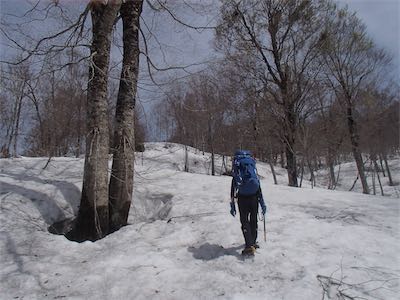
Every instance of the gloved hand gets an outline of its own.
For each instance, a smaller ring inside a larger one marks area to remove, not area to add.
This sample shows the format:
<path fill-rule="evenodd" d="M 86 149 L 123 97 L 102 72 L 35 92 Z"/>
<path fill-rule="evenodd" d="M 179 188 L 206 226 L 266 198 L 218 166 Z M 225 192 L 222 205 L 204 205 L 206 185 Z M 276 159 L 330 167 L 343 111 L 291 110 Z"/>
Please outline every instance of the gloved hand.
<path fill-rule="evenodd" d="M 262 213 L 264 216 L 266 213 L 266 206 L 264 203 L 261 205 Z"/>
<path fill-rule="evenodd" d="M 234 201 L 231 201 L 230 204 L 231 210 L 230 208 L 230 213 L 234 218 L 236 214 L 236 210 Z"/>
<path fill-rule="evenodd" d="M 266 213 L 266 211 L 267 209 L 265 204 L 264 201 L 260 201 L 260 205 L 262 210 L 262 214 L 265 215 Z"/>

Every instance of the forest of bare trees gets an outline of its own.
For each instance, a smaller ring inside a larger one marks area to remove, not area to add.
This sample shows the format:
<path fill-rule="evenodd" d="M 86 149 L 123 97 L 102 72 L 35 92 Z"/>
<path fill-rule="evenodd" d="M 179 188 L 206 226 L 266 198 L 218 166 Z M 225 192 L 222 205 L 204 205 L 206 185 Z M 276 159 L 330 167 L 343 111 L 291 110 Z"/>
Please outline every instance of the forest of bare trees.
<path fill-rule="evenodd" d="M 145 7 L 157 13 L 167 13 L 179 26 L 191 30 L 200 29 L 181 20 L 164 1 L 123 0 L 93 1 L 86 5 L 72 8 L 61 1 L 39 1 L 26 8 L 19 18 L 2 18 L 2 38 L 9 43 L 12 55 L 2 59 L 0 72 L 2 87 L 0 94 L 0 155 L 5 158 L 23 155 L 52 157 L 85 155 L 85 162 L 80 210 L 70 238 L 78 241 L 98 239 L 126 224 L 132 199 L 135 147 L 146 140 L 166 140 L 194 147 L 215 154 L 231 155 L 236 148 L 250 149 L 258 159 L 269 163 L 273 174 L 276 165 L 286 168 L 289 186 L 301 187 L 305 173 L 315 185 L 314 172 L 322 168 L 329 168 L 329 188 L 335 189 L 337 181 L 335 166 L 345 161 L 355 161 L 364 194 L 378 192 L 367 185 L 367 173 L 386 176 L 393 185 L 387 159 L 399 151 L 399 87 L 392 72 L 390 55 L 369 37 L 365 26 L 356 14 L 330 0 L 267 0 L 221 1 L 214 26 L 204 25 L 202 29 L 215 31 L 214 49 L 218 54 L 218 59 L 178 79 L 175 72 L 168 84 L 155 82 L 154 73 L 186 68 L 181 66 L 157 67 L 149 53 L 144 27 L 150 30 L 141 15 Z M 145 75 L 163 92 L 155 105 L 142 109 L 137 100 L 138 82 Z M 54 31 L 44 36 L 28 33 L 28 27 L 44 20 L 54 25 Z M 139 73 L 140 56 L 146 64 L 146 75 Z M 108 164 L 110 157 L 113 161 L 111 171 Z M 149 117 L 143 118 L 145 109 Z"/>
<path fill-rule="evenodd" d="M 230 155 L 235 148 L 247 148 L 252 150 L 259 159 L 275 164 L 279 163 L 287 169 L 289 186 L 301 186 L 305 169 L 313 181 L 314 171 L 323 168 L 330 168 L 330 188 L 336 188 L 336 175 L 333 167 L 343 161 L 355 160 L 358 171 L 358 177 L 366 194 L 370 193 L 366 178 L 365 168 L 372 166 L 376 172 L 385 172 L 384 164 L 377 164 L 377 160 L 387 162 L 387 155 L 395 155 L 399 145 L 399 87 L 390 71 L 390 56 L 367 36 L 365 25 L 354 13 L 329 1 L 222 1 L 221 17 L 216 28 L 216 47 L 224 56 L 220 63 L 211 65 L 205 72 L 182 83 L 172 85 L 164 100 L 157 109 L 159 126 L 165 129 L 164 133 L 170 140 L 208 151 Z"/>

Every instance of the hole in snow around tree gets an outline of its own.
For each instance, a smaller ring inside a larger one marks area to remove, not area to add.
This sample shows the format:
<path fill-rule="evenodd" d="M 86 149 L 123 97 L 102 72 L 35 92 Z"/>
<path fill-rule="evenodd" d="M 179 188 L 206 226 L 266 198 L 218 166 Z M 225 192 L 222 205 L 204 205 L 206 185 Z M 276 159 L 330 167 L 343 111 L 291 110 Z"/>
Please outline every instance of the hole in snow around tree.
<path fill-rule="evenodd" d="M 131 206 L 134 222 L 152 222 L 156 220 L 163 220 L 167 219 L 172 208 L 172 201 L 173 195 L 168 193 L 152 193 L 149 191 L 144 192 L 146 193 L 137 194 L 136 199 L 134 199 L 132 207 Z"/>
<path fill-rule="evenodd" d="M 169 216 L 169 214 L 172 208 L 172 201 L 173 195 L 168 193 L 152 193 L 148 191 L 144 193 L 137 195 L 133 200 L 130 214 L 133 218 L 133 222 L 152 222 L 158 220 L 166 220 Z M 60 235 L 64 235 L 72 230 L 73 226 L 74 226 L 75 218 L 68 218 L 61 220 L 57 221 L 48 227 L 48 231 L 53 234 Z"/>
<path fill-rule="evenodd" d="M 54 223 L 48 227 L 48 231 L 53 234 L 60 235 L 64 235 L 68 232 L 71 231 L 74 224 L 74 218 L 69 218 L 62 220 Z"/>

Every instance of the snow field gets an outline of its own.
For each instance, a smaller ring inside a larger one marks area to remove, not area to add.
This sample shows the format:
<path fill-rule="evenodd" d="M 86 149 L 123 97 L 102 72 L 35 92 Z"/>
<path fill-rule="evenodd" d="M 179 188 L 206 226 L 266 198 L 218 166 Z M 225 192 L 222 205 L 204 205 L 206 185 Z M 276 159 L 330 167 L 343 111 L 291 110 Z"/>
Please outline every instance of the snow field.
<path fill-rule="evenodd" d="M 144 153 L 138 153 L 136 158 L 135 191 L 129 219 L 129 225 L 97 242 L 73 243 L 60 236 L 48 233 L 47 227 L 55 221 L 75 215 L 79 204 L 83 159 L 55 158 L 46 169 L 42 169 L 47 162 L 45 158 L 0 159 L 0 299 L 323 299 L 340 299 L 340 295 L 370 299 L 398 299 L 400 271 L 399 248 L 399 198 L 371 196 L 356 193 L 307 188 L 299 189 L 285 186 L 285 172 L 279 169 L 278 186 L 273 185 L 268 166 L 260 163 L 257 168 L 262 176 L 262 187 L 267 206 L 267 243 L 263 241 L 263 222 L 259 222 L 259 248 L 254 259 L 243 259 L 240 254 L 243 247 L 243 240 L 238 215 L 234 219 L 229 213 L 230 177 L 205 175 L 209 172 L 209 157 L 193 149 L 189 149 L 190 173 L 183 172 L 184 158 L 183 145 L 152 143 L 147 145 Z M 223 165 L 220 159 L 215 166 Z"/>

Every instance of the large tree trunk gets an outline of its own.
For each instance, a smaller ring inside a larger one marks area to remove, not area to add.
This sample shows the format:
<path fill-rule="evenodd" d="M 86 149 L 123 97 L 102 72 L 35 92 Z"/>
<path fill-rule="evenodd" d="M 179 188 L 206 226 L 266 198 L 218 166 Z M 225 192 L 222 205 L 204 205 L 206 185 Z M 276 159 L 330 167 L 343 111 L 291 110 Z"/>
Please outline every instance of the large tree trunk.
<path fill-rule="evenodd" d="M 285 124 L 286 126 L 284 134 L 285 142 L 285 149 L 287 165 L 287 169 L 289 185 L 293 187 L 298 187 L 297 170 L 297 166 L 295 149 L 296 123 L 296 117 L 294 111 L 294 107 L 290 104 L 285 110 L 285 119 L 286 117 Z"/>
<path fill-rule="evenodd" d="M 360 180 L 361 180 L 364 195 L 365 194 L 369 194 L 369 190 L 365 174 L 363 161 L 362 158 L 361 152 L 359 146 L 359 138 L 356 123 L 354 119 L 352 106 L 350 102 L 352 101 L 348 101 L 347 106 L 347 121 L 350 137 L 352 148 L 353 155 L 356 162 Z"/>
<path fill-rule="evenodd" d="M 107 110 L 107 95 L 108 73 L 110 54 L 110 49 L 113 25 L 121 5 L 119 1 L 115 1 L 106 5 L 92 1 L 92 39 L 91 52 L 92 62 L 89 68 L 89 77 L 87 99 L 87 124 L 86 151 L 83 180 L 83 186 L 80 205 L 77 219 L 73 230 L 67 234 L 68 238 L 78 241 L 91 240 L 93 241 L 104 237 L 109 231 L 108 190 L 108 168 L 109 136 Z"/>
<path fill-rule="evenodd" d="M 134 125 L 135 100 L 137 89 L 137 81 L 139 69 L 139 24 L 142 7 L 142 1 L 136 0 L 122 3 L 120 12 L 123 23 L 123 43 L 124 47 L 123 58 L 123 63 L 119 88 L 116 110 L 114 138 L 112 172 L 110 181 L 109 196 L 110 231 L 114 231 L 127 224 L 128 216 L 132 199 L 133 190 L 134 168 L 135 141 L 134 134 Z"/>

